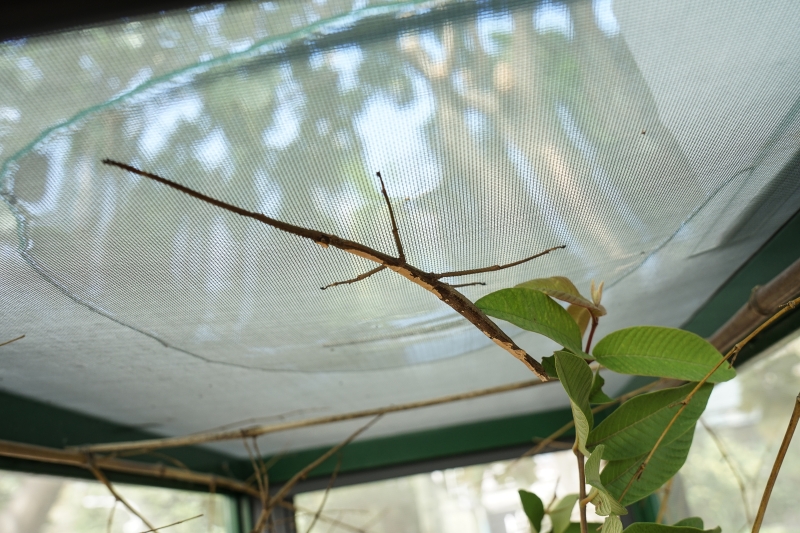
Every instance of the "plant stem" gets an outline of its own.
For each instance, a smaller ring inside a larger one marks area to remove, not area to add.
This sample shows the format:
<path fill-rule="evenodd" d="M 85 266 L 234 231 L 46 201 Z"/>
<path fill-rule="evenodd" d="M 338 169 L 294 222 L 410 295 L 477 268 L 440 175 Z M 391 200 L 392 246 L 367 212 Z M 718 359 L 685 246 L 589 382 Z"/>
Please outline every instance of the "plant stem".
<path fill-rule="evenodd" d="M 580 522 L 580 527 L 581 533 L 588 533 L 588 526 L 586 512 L 586 486 L 584 464 L 584 456 L 577 448 L 577 439 L 574 447 L 573 445 L 573 451 L 576 456 L 578 462 L 579 480 L 579 500 Z"/>
<path fill-rule="evenodd" d="M 794 433 L 800 419 L 800 393 L 796 399 L 792 415 L 767 483 L 764 492 L 752 530 L 752 533 L 758 533 L 760 529 L 770 497 L 780 469 Z"/>
<path fill-rule="evenodd" d="M 586 347 L 585 352 L 588 354 L 590 351 L 593 339 L 594 334 L 599 322 L 599 318 L 593 315 L 592 314 L 591 321 L 591 328 Z"/>

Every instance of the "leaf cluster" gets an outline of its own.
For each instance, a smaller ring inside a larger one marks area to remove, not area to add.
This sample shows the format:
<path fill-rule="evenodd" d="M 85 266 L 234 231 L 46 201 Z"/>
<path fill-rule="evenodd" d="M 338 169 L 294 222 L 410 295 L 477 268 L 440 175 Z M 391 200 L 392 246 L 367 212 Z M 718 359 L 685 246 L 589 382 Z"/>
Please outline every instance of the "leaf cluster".
<path fill-rule="evenodd" d="M 627 512 L 625 507 L 650 495 L 677 473 L 687 458 L 697 421 L 705 408 L 714 384 L 734 378 L 735 370 L 728 364 L 719 364 L 723 357 L 715 347 L 699 336 L 679 329 L 656 326 L 629 327 L 608 334 L 591 350 L 591 340 L 599 319 L 607 313 L 601 304 L 602 286 L 591 288 L 591 298 L 585 298 L 568 278 L 553 277 L 532 280 L 515 287 L 494 292 L 477 301 L 476 305 L 487 314 L 549 338 L 563 347 L 541 361 L 549 376 L 560 381 L 569 399 L 575 427 L 575 452 L 586 457 L 584 482 L 593 487 L 583 503 L 592 502 L 598 515 L 607 517 L 601 529 L 602 533 L 622 533 L 623 527 L 619 517 Z M 636 396 L 625 401 L 603 421 L 595 426 L 592 405 L 618 402 L 603 392 L 604 381 L 599 368 L 622 374 L 674 379 L 689 383 Z M 568 519 L 578 495 L 565 496 L 552 510 L 546 510 L 537 495 L 524 491 L 519 492 L 533 531 L 539 533 L 543 517 L 549 513 L 553 526 L 552 533 L 566 533 L 573 526 Z M 626 533 L 686 533 L 704 531 L 702 520 L 690 517 L 672 526 L 657 524 L 635 524 L 625 529 Z M 585 347 L 582 341 L 590 324 L 592 329 Z M 601 472 L 601 461 L 607 462 Z M 593 372 L 591 363 L 598 365 Z"/>

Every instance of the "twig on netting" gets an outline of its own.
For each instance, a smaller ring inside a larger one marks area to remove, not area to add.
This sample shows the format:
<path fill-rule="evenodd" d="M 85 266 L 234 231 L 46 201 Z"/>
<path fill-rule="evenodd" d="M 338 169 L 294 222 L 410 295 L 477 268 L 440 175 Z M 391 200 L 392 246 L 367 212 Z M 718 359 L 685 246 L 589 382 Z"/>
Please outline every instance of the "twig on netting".
<path fill-rule="evenodd" d="M 22 339 L 25 338 L 25 335 L 21 335 L 21 336 L 15 338 L 4 342 L 0 343 L 0 347 L 10 344 L 14 342 Z"/>
<path fill-rule="evenodd" d="M 636 480 L 640 479 L 644 471 L 663 440 L 671 428 L 679 417 L 687 407 L 696 393 L 721 366 L 732 357 L 739 353 L 741 349 L 766 328 L 782 316 L 796 307 L 800 302 L 800 298 L 797 298 L 780 307 L 781 309 L 744 338 L 733 346 L 729 351 L 690 392 L 681 402 L 681 406 L 667 425 L 651 450 L 637 471 L 631 478 L 626 487 L 620 496 L 620 502 Z"/>
<path fill-rule="evenodd" d="M 115 499 L 114 503 L 110 511 L 107 521 L 107 525 L 106 529 L 107 533 L 112 533 L 112 529 L 114 516 L 118 502 L 119 501 Z"/>
<path fill-rule="evenodd" d="M 311 533 L 312 530 L 324 508 L 330 491 L 334 484 L 340 468 L 341 468 L 342 457 L 340 453 L 336 466 L 333 471 L 328 484 L 323 495 L 321 502 L 317 511 L 314 515 L 313 519 L 307 530 L 307 533 Z"/>
<path fill-rule="evenodd" d="M 749 507 L 749 502 L 745 483 L 742 477 L 728 453 L 720 438 L 704 420 L 700 418 L 699 422 L 709 435 L 734 476 L 738 485 L 743 505 L 744 514 L 748 525 L 753 524 L 753 519 Z"/>
<path fill-rule="evenodd" d="M 233 430 L 197 433 L 192 435 L 126 442 L 80 446 L 71 448 L 81 452 L 104 453 L 134 450 L 138 452 L 145 452 L 165 448 L 187 446 L 225 440 L 234 440 L 294 429 L 380 415 L 466 400 L 538 386 L 546 383 L 539 380 L 521 382 L 482 389 L 425 400 L 366 410 L 268 425 L 259 425 Z"/>
<path fill-rule="evenodd" d="M 752 529 L 752 533 L 758 533 L 760 529 L 774 485 L 796 428 L 800 419 L 800 394 L 798 394 L 790 420 L 780 448 L 769 477 L 762 498 Z"/>
<path fill-rule="evenodd" d="M 95 465 L 92 457 L 89 457 L 87 461 L 87 467 L 98 480 L 103 483 L 116 500 L 125 506 L 130 512 L 136 516 L 149 528 L 153 531 L 155 529 L 153 525 L 118 493 L 102 471 Z"/>
<path fill-rule="evenodd" d="M 167 525 L 149 529 L 139 533 L 151 533 L 181 524 L 204 516 L 203 514 L 198 514 L 200 515 L 195 516 L 176 522 Z"/>
<path fill-rule="evenodd" d="M 655 523 L 657 524 L 661 524 L 666 513 L 668 506 L 668 502 L 671 491 L 672 486 L 675 478 L 674 479 L 674 475 L 664 486 L 664 488 Z"/>
<path fill-rule="evenodd" d="M 290 478 L 269 500 L 267 506 L 262 507 L 259 517 L 251 533 L 261 533 L 271 513 L 272 508 L 285 497 L 298 482 L 304 479 L 312 471 L 351 442 L 359 435 L 370 427 L 380 419 L 383 415 L 378 415 L 366 424 L 354 432 L 346 439 L 339 444 L 333 447 L 314 461 L 313 461 Z"/>
<path fill-rule="evenodd" d="M 348 284 L 351 284 L 367 278 L 387 268 L 384 264 L 380 266 L 367 272 L 349 280 L 341 281 L 332 283 L 325 286 L 321 287 L 321 290 L 325 290 L 332 287 Z"/>
<path fill-rule="evenodd" d="M 269 498 L 268 493 L 264 487 L 262 475 L 256 462 L 254 456 L 246 439 L 243 439 L 243 443 L 253 468 L 262 507 L 266 507 Z"/>
<path fill-rule="evenodd" d="M 433 294 L 456 311 L 499 346 L 523 363 L 543 381 L 550 380 L 542 365 L 516 344 L 511 338 L 471 301 L 450 285 L 440 278 L 495 271 L 518 265 L 565 247 L 561 246 L 554 247 L 522 260 L 504 265 L 496 265 L 477 269 L 442 273 L 438 274 L 424 271 L 410 264 L 406 260 L 393 211 L 381 177 L 382 192 L 389 208 L 393 234 L 398 252 L 398 258 L 384 253 L 360 243 L 344 239 L 335 235 L 286 223 L 259 213 L 247 210 L 206 195 L 155 174 L 143 171 L 129 165 L 104 158 L 102 162 L 161 183 L 199 200 L 241 216 L 255 220 L 280 230 L 312 241 L 326 248 L 331 246 L 381 265 L 387 267 Z"/>

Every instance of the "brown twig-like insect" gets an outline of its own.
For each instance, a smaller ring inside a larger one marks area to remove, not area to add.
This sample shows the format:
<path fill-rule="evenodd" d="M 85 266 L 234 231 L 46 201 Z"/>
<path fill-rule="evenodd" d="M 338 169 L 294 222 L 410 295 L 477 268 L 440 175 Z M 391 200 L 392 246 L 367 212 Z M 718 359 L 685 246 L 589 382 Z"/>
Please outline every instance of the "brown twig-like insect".
<path fill-rule="evenodd" d="M 407 263 L 393 210 L 381 174 L 377 173 L 381 186 L 381 191 L 387 205 L 398 255 L 394 257 L 354 241 L 347 240 L 335 235 L 286 223 L 236 206 L 205 195 L 177 183 L 154 174 L 143 171 L 129 165 L 104 158 L 102 162 L 161 183 L 210 204 L 242 216 L 253 219 L 288 233 L 311 240 L 325 248 L 331 246 L 374 262 L 379 266 L 352 279 L 329 284 L 322 289 L 344 284 L 355 283 L 388 268 L 435 295 L 465 318 L 494 342 L 522 362 L 543 381 L 548 381 L 549 377 L 541 364 L 523 350 L 485 314 L 455 288 L 472 284 L 452 285 L 441 279 L 496 271 L 519 265 L 559 249 L 564 249 L 565 245 L 553 247 L 521 260 L 503 265 L 495 265 L 476 269 L 438 273 L 426 272 Z"/>

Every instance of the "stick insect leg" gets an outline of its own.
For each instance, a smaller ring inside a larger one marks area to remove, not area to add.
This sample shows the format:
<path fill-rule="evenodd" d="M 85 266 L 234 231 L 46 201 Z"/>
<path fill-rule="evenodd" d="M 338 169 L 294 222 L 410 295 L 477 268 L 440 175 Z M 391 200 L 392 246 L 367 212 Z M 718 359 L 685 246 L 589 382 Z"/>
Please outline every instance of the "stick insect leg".
<path fill-rule="evenodd" d="M 405 262 L 404 250 L 400 239 L 398 226 L 397 225 L 392 206 L 386 190 L 384 182 L 380 172 L 375 173 L 380 181 L 382 194 L 386 202 L 389 212 L 392 225 L 392 231 L 398 252 L 399 261 Z"/>
<path fill-rule="evenodd" d="M 367 278 L 385 269 L 386 267 L 384 264 L 376 268 L 349 280 L 336 282 L 330 284 L 325 286 L 321 287 L 322 290 L 336 286 L 341 285 L 354 283 Z"/>
<path fill-rule="evenodd" d="M 454 277 L 482 273 L 496 271 L 516 266 L 550 253 L 556 250 L 566 248 L 566 245 L 560 245 L 543 251 L 534 255 L 521 260 L 503 265 L 496 265 L 475 269 L 468 270 L 447 272 L 433 275 L 437 278 Z"/>

